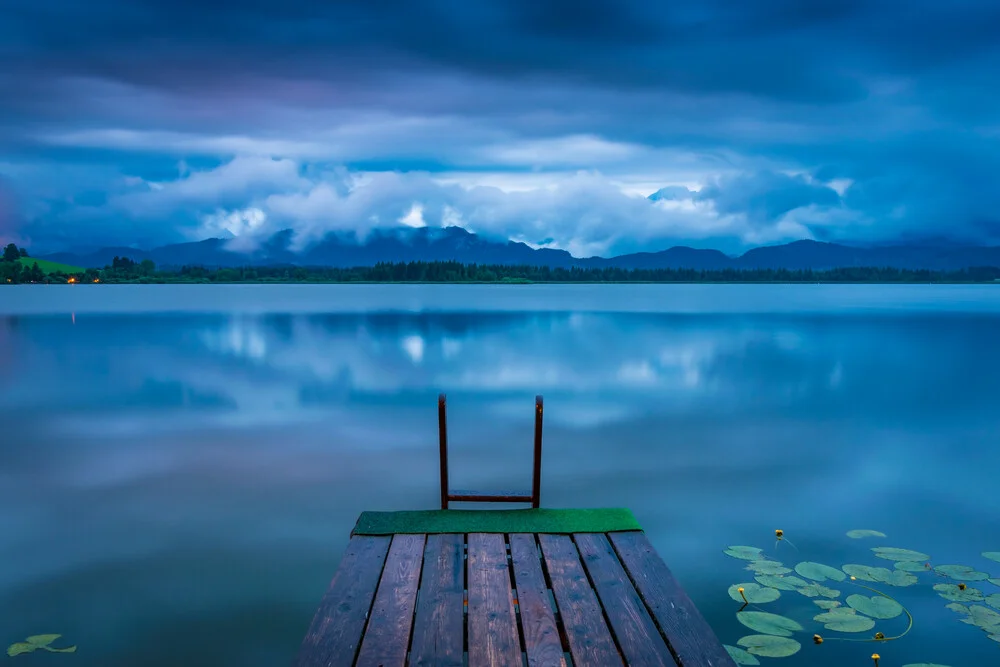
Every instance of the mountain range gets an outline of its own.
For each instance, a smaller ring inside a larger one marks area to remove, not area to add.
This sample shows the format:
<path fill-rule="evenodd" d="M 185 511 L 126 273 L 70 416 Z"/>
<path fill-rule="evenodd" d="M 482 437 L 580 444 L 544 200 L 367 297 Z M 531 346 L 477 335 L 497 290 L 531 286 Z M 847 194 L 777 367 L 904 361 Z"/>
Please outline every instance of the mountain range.
<path fill-rule="evenodd" d="M 101 268 L 111 263 L 114 257 L 128 257 L 136 261 L 151 259 L 162 269 L 197 265 L 209 268 L 251 266 L 322 266 L 339 267 L 370 266 L 379 262 L 454 261 L 465 263 L 562 267 L 642 269 L 806 269 L 819 270 L 850 267 L 888 267 L 905 269 L 954 270 L 972 267 L 1000 266 L 1000 247 L 937 245 L 901 245 L 861 247 L 806 240 L 751 249 L 739 256 L 730 256 L 716 250 L 677 246 L 657 252 L 633 253 L 606 258 L 600 257 L 578 258 L 563 250 L 533 248 L 525 243 L 488 240 L 460 227 L 434 228 L 403 228 L 377 230 L 360 243 L 352 237 L 332 234 L 301 252 L 290 251 L 291 229 L 277 233 L 250 254 L 228 249 L 229 239 L 214 238 L 196 242 L 173 244 L 145 250 L 126 247 L 113 247 L 48 254 L 40 258 L 86 268 Z"/>

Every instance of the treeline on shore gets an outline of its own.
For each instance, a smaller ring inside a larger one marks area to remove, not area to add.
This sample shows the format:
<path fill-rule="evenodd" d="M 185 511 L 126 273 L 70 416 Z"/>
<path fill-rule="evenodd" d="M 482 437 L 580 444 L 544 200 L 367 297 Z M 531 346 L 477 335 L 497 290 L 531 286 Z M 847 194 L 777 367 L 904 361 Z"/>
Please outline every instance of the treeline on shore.
<path fill-rule="evenodd" d="M 871 267 L 850 267 L 819 271 L 776 269 L 739 270 L 580 268 L 464 264 L 451 261 L 435 262 L 382 263 L 369 267 L 340 268 L 330 267 L 282 267 L 206 268 L 197 266 L 160 270 L 149 260 L 136 262 L 129 258 L 116 258 L 106 268 L 69 272 L 53 271 L 48 273 L 26 263 L 0 262 L 0 274 L 6 283 L 244 283 L 348 283 L 371 282 L 494 283 L 547 283 L 625 282 L 692 283 L 706 282 L 737 283 L 990 283 L 1000 281 L 1000 267 L 985 267 L 948 271 L 915 270 Z"/>

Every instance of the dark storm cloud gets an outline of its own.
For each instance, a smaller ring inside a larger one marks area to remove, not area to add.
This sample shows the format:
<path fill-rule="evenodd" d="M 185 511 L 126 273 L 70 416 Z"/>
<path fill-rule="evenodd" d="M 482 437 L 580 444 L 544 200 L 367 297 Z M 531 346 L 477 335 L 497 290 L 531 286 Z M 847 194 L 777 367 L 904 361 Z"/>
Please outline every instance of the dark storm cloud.
<path fill-rule="evenodd" d="M 261 232 L 301 222 L 314 230 L 398 219 L 418 203 L 427 214 L 588 251 L 656 243 L 668 238 L 738 238 L 749 244 L 806 236 L 853 240 L 944 235 L 976 242 L 1000 241 L 1000 192 L 992 184 L 1000 153 L 1000 4 L 989 0 L 938 3 L 889 0 L 717 0 L 657 3 L 634 0 L 456 0 L 258 1 L 202 0 L 0 0 L 0 174 L 11 186 L 6 221 L 37 237 L 173 240 L 251 219 Z M 481 188 L 461 191 L 419 175 L 385 179 L 331 199 L 346 177 L 329 173 L 339 169 L 414 172 L 489 172 L 535 178 L 534 194 Z M 293 160 L 299 173 L 270 177 L 272 165 L 246 156 Z M 644 195 L 666 187 L 656 202 L 618 196 L 610 183 L 624 183 Z M 576 178 L 575 170 L 599 170 L 606 179 Z M 334 208 L 336 220 L 316 213 Z"/>

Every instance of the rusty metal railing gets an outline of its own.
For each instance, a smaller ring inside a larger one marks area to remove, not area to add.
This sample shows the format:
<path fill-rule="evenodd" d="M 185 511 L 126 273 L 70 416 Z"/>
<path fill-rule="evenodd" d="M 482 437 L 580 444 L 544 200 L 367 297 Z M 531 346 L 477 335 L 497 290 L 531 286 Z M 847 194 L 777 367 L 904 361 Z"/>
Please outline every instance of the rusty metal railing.
<path fill-rule="evenodd" d="M 440 394 L 438 400 L 441 508 L 447 510 L 450 502 L 486 502 L 509 503 L 530 503 L 533 508 L 538 508 L 540 503 L 543 407 L 543 396 L 536 396 L 535 407 L 534 447 L 532 488 L 530 493 L 505 492 L 487 493 L 465 490 L 451 490 L 449 484 L 448 461 L 447 412 L 445 394 Z"/>

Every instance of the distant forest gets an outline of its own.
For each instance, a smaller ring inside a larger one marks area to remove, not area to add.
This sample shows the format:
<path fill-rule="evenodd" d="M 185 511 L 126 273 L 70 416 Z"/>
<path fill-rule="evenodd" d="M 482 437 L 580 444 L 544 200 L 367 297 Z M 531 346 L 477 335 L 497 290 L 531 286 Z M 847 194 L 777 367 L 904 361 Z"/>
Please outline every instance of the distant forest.
<path fill-rule="evenodd" d="M 939 271 L 868 267 L 852 267 L 820 271 L 775 269 L 745 270 L 636 269 L 632 270 L 613 268 L 597 269 L 465 264 L 453 262 L 380 263 L 370 267 L 341 268 L 323 267 L 258 267 L 209 269 L 200 266 L 159 271 L 150 259 L 140 262 L 117 257 L 103 269 L 71 270 L 72 267 L 45 271 L 27 257 L 12 257 L 0 263 L 0 280 L 7 284 L 24 283 L 137 283 L 141 284 L 174 283 L 210 284 L 215 283 L 506 283 L 602 283 L 606 282 L 645 283 L 992 283 L 1000 281 L 1000 267 L 973 268 L 957 271 Z"/>

